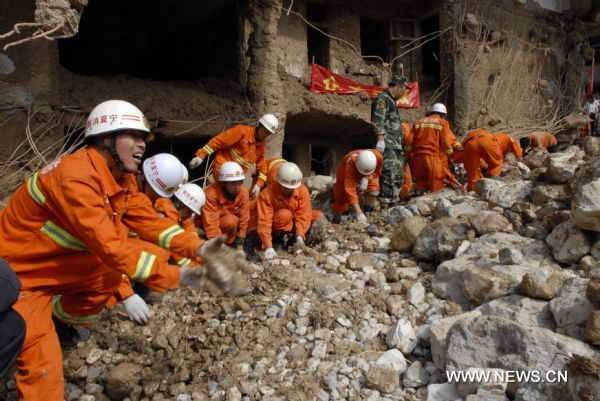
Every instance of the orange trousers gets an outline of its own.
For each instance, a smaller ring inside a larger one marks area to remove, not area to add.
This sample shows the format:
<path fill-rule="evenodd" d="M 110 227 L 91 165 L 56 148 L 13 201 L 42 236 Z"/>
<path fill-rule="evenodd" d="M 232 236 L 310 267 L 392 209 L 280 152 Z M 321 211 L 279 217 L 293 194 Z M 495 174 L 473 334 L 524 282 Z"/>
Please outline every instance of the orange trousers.
<path fill-rule="evenodd" d="M 404 174 L 404 180 L 403 185 L 401 189 L 399 197 L 402 199 L 407 199 L 410 191 L 412 187 L 412 178 L 411 169 L 408 162 L 405 163 Z"/>
<path fill-rule="evenodd" d="M 227 235 L 226 244 L 231 245 L 236 238 L 237 230 L 239 223 L 240 219 L 236 216 L 229 213 L 227 213 L 220 216 L 220 227 L 221 231 Z"/>
<path fill-rule="evenodd" d="M 463 163 L 467 172 L 468 190 L 472 191 L 476 182 L 482 178 L 481 165 L 481 159 L 488 165 L 487 174 L 491 176 L 500 176 L 502 168 L 503 159 L 503 155 L 499 147 L 490 135 L 487 136 L 477 137 L 469 141 L 464 144 L 464 150 L 460 156 L 459 161 Z"/>
<path fill-rule="evenodd" d="M 420 190 L 427 190 L 434 192 L 439 190 L 445 187 L 444 180 L 444 170 L 439 155 L 423 152 L 421 153 L 413 153 L 413 176 L 416 182 L 416 188 Z"/>
<path fill-rule="evenodd" d="M 274 212 L 272 226 L 272 230 L 281 233 L 288 233 L 293 232 L 294 229 L 293 214 L 289 209 L 279 209 Z M 256 231 L 258 226 L 258 213 L 251 213 L 251 218 L 249 223 L 248 232 Z M 312 210 L 311 215 L 311 225 L 324 214 L 318 210 Z M 251 201 L 251 210 L 252 206 L 256 207 L 256 201 Z"/>

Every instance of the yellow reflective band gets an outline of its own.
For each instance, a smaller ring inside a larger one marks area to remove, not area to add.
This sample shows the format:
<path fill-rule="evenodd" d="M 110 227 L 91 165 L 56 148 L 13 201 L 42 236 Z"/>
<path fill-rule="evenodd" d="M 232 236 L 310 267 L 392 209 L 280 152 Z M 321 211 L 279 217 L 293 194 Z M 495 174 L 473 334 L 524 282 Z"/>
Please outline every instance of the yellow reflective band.
<path fill-rule="evenodd" d="M 54 241 L 60 245 L 66 248 L 82 251 L 87 249 L 86 245 L 80 240 L 68 232 L 51 221 L 47 221 L 41 229 L 40 231 L 44 233 L 50 237 Z"/>
<path fill-rule="evenodd" d="M 411 150 L 413 148 L 411 146 L 407 146 L 403 149 L 405 149 L 406 152 L 407 150 L 407 152 Z"/>
<path fill-rule="evenodd" d="M 139 235 L 137 233 L 130 231 L 128 231 L 128 238 L 139 238 Z"/>
<path fill-rule="evenodd" d="M 259 174 L 258 178 L 266 182 L 267 178 L 268 177 L 264 174 L 263 173 L 259 173 Z"/>
<path fill-rule="evenodd" d="M 241 165 L 247 169 L 248 169 L 252 167 L 252 164 L 247 162 L 247 161 L 240 156 L 233 148 L 229 148 L 231 154 L 236 161 Z"/>
<path fill-rule="evenodd" d="M 177 262 L 177 263 L 180 267 L 184 267 L 190 264 L 191 263 L 191 259 L 187 258 L 182 258 L 182 259 Z"/>
<path fill-rule="evenodd" d="M 57 317 L 60 320 L 73 325 L 88 325 L 93 323 L 98 320 L 98 315 L 78 316 L 73 316 L 65 312 L 59 299 L 53 306 L 53 315 Z"/>
<path fill-rule="evenodd" d="M 144 282 L 148 278 L 152 270 L 152 267 L 157 256 L 144 251 L 142 251 L 138 260 L 135 273 L 131 277 L 134 281 Z"/>
<path fill-rule="evenodd" d="M 271 162 L 267 168 L 267 172 L 269 172 L 277 163 L 282 162 L 286 162 L 286 160 L 284 159 L 276 159 L 272 161 Z"/>
<path fill-rule="evenodd" d="M 433 124 L 417 124 L 416 123 L 415 128 L 419 129 L 420 128 L 431 128 L 439 130 L 442 130 L 443 127 L 441 125 Z"/>
<path fill-rule="evenodd" d="M 174 225 L 162 232 L 159 236 L 159 246 L 166 249 L 170 249 L 170 244 L 173 238 L 178 235 L 186 231 L 178 225 Z"/>
<path fill-rule="evenodd" d="M 451 155 L 453 153 L 453 149 L 452 148 L 448 148 L 450 149 L 446 149 L 448 150 L 446 151 L 448 155 Z"/>
<path fill-rule="evenodd" d="M 40 190 L 37 184 L 38 174 L 37 172 L 28 179 L 26 184 L 28 192 L 32 197 L 40 206 L 44 206 L 46 198 Z"/>
<path fill-rule="evenodd" d="M 209 145 L 205 145 L 203 149 L 208 155 L 212 155 L 210 154 L 214 153 L 214 151 Z"/>

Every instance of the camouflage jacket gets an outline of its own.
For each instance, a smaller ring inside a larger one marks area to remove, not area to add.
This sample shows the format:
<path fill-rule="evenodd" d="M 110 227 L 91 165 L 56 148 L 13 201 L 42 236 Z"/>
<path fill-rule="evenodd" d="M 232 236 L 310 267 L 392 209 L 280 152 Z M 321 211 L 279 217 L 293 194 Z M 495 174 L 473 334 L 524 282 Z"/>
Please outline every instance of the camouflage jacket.
<path fill-rule="evenodd" d="M 371 118 L 371 124 L 373 125 L 375 135 L 385 135 L 387 140 L 402 142 L 402 136 L 401 121 L 397 106 L 391 94 L 386 89 L 376 97 L 372 103 Z"/>

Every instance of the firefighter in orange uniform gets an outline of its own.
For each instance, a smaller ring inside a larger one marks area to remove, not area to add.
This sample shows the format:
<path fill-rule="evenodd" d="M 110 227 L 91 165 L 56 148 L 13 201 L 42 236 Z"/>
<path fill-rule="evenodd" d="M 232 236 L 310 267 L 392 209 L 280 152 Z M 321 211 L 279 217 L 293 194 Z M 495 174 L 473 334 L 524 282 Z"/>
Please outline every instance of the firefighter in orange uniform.
<path fill-rule="evenodd" d="M 491 177 L 496 177 L 500 176 L 503 159 L 503 154 L 498 143 L 494 138 L 487 130 L 479 128 L 472 131 L 463 139 L 462 143 L 463 151 L 453 153 L 454 162 L 463 163 L 467 172 L 468 190 L 472 191 L 476 182 L 482 178 L 481 165 L 482 159 L 487 166 L 487 175 Z"/>
<path fill-rule="evenodd" d="M 240 165 L 234 162 L 226 162 L 221 167 L 219 174 L 219 181 L 212 184 L 205 190 L 206 198 L 206 203 L 203 210 L 202 219 L 202 225 L 208 239 L 216 237 L 223 233 L 227 234 L 226 244 L 236 246 L 238 250 L 242 250 L 243 244 L 246 237 L 248 225 L 250 217 L 249 206 L 249 195 L 247 190 L 243 185 L 244 177 L 244 173 Z"/>
<path fill-rule="evenodd" d="M 333 190 L 333 199 L 332 210 L 334 214 L 334 222 L 339 222 L 342 214 L 351 208 L 354 210 L 357 221 L 366 221 L 367 219 L 361 208 L 359 200 L 359 192 L 365 192 L 372 196 L 378 196 L 380 188 L 379 179 L 383 163 L 383 158 L 380 152 L 374 149 L 367 150 L 355 150 L 346 154 L 338 166 L 336 173 L 336 180 Z"/>
<path fill-rule="evenodd" d="M 181 283 L 197 284 L 193 270 L 168 264 L 155 252 L 148 251 L 154 248 L 150 242 L 192 258 L 196 257 L 203 241 L 180 227 L 158 217 L 147 197 L 136 190 L 135 175 L 145 150 L 145 138 L 149 131 L 148 123 L 139 109 L 124 101 L 112 100 L 100 104 L 93 109 L 86 124 L 85 139 L 88 146 L 36 172 L 14 194 L 0 216 L 0 255 L 17 274 L 22 284 L 19 300 L 12 306 L 26 321 L 26 338 L 17 361 L 16 381 L 19 398 L 29 401 L 63 401 L 64 391 L 61 351 L 52 317 L 71 324 L 86 325 L 93 323 L 119 284 L 123 274 L 158 291 L 175 288 Z M 131 241 L 126 234 L 131 230 L 139 234 L 140 240 Z M 142 239 L 149 242 L 147 246 L 139 246 Z M 53 305 L 54 296 L 60 297 Z"/>
<path fill-rule="evenodd" d="M 270 135 L 275 133 L 278 128 L 279 124 L 277 117 L 272 114 L 265 114 L 259 119 L 257 128 L 243 125 L 237 125 L 227 130 L 222 132 L 213 138 L 202 148 L 197 151 L 195 157 L 191 160 L 189 165 L 191 169 L 198 167 L 207 157 L 216 152 L 216 156 L 213 163 L 213 175 L 215 182 L 218 181 L 220 166 L 227 161 L 233 161 L 238 163 L 243 168 L 244 174 L 255 163 L 258 176 L 256 184 L 252 187 L 251 194 L 252 199 L 256 198 L 264 186 L 267 179 L 266 173 L 267 169 L 265 158 L 266 147 L 265 140 Z"/>
<path fill-rule="evenodd" d="M 453 134 L 450 129 L 449 124 L 445 118 L 446 114 L 446 106 L 440 103 L 435 103 L 426 117 L 414 123 L 412 143 L 405 144 L 406 149 L 412 152 L 413 172 L 413 176 L 416 182 L 416 188 L 421 191 L 428 190 L 433 192 L 441 189 L 445 187 L 444 180 L 447 168 L 444 168 L 444 161 L 447 166 L 447 156 L 440 159 L 440 154 L 450 155 L 453 151 L 452 142 Z"/>
<path fill-rule="evenodd" d="M 540 147 L 546 148 L 550 153 L 555 153 L 558 149 L 558 144 L 557 140 L 555 136 L 547 132 L 536 131 L 528 134 L 526 136 L 519 139 L 519 143 L 521 148 L 525 153 L 529 150 L 533 148 Z"/>
<path fill-rule="evenodd" d="M 263 258 L 267 260 L 278 256 L 273 247 L 273 233 L 280 234 L 293 233 L 295 237 L 295 244 L 304 245 L 307 234 L 311 227 L 312 223 L 323 216 L 322 212 L 312 209 L 310 196 L 307 188 L 302 182 L 302 174 L 296 163 L 286 162 L 279 167 L 276 183 L 269 184 L 260 194 L 254 208 L 251 211 L 251 228 L 255 227 L 264 252 Z"/>
<path fill-rule="evenodd" d="M 493 135 L 493 139 L 497 142 L 504 158 L 508 153 L 512 153 L 518 158 L 523 158 L 523 152 L 519 142 L 508 134 L 504 133 L 497 133 Z"/>

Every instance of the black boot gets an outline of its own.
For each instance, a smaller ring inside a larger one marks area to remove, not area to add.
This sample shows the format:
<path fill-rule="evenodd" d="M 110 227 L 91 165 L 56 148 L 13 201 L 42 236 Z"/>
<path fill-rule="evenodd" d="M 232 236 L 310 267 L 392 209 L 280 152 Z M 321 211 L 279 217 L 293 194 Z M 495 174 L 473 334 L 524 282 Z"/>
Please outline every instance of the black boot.
<path fill-rule="evenodd" d="M 53 317 L 54 326 L 58 336 L 61 347 L 66 348 L 71 348 L 75 346 L 78 342 L 86 340 L 89 336 L 89 330 L 82 328 L 77 329 L 73 326 L 63 322 Z"/>

